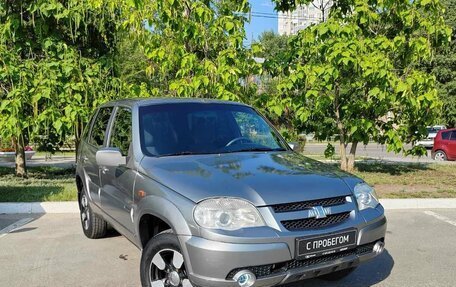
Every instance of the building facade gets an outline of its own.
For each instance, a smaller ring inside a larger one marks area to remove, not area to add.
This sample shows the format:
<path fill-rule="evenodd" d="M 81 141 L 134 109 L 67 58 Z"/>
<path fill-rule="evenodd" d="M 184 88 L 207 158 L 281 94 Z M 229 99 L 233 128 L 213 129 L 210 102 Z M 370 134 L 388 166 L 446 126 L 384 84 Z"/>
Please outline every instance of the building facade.
<path fill-rule="evenodd" d="M 329 16 L 329 11 L 333 3 L 333 0 L 315 0 L 307 5 L 301 5 L 295 10 L 291 12 L 278 12 L 278 33 L 281 35 L 291 35 L 295 34 L 300 30 L 304 29 L 313 24 L 316 24 L 326 20 L 325 19 Z"/>

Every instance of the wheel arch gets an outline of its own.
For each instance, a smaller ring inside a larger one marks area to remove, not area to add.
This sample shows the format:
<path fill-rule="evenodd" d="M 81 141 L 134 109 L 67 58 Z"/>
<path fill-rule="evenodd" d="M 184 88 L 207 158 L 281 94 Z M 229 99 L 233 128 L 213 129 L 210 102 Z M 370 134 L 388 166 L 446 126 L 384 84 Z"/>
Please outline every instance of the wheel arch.
<path fill-rule="evenodd" d="M 138 240 L 142 247 L 144 247 L 150 239 L 159 233 L 171 228 L 176 235 L 191 235 L 190 229 L 181 211 L 170 201 L 161 197 L 151 195 L 141 200 L 138 212 L 136 228 L 137 228 Z"/>

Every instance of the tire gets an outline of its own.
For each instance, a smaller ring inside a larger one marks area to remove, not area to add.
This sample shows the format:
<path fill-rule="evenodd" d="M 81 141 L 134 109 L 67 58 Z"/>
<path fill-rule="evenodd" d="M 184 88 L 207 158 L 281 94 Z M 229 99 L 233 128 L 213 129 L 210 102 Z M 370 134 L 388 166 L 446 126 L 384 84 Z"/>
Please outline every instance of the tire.
<path fill-rule="evenodd" d="M 323 275 L 318 278 L 320 278 L 327 281 L 337 281 L 342 279 L 350 275 L 356 268 L 357 267 L 353 267 L 353 268 L 344 269 L 342 270 L 327 274 Z"/>
<path fill-rule="evenodd" d="M 94 213 L 91 207 L 87 196 L 85 191 L 83 190 L 81 194 L 79 202 L 80 208 L 80 216 L 82 228 L 85 236 L 91 239 L 96 239 L 101 238 L 105 236 L 107 231 L 107 222 L 102 218 L 98 215 Z"/>
<path fill-rule="evenodd" d="M 447 156 L 445 152 L 441 150 L 437 150 L 439 151 L 436 151 L 433 157 L 434 160 L 439 161 L 445 161 L 447 160 Z"/>
<path fill-rule="evenodd" d="M 179 242 L 177 236 L 173 234 L 171 230 L 167 230 L 157 235 L 151 239 L 143 250 L 141 259 L 140 268 L 141 283 L 143 287 L 163 287 L 167 286 L 174 287 L 189 287 L 194 286 L 189 281 Z"/>

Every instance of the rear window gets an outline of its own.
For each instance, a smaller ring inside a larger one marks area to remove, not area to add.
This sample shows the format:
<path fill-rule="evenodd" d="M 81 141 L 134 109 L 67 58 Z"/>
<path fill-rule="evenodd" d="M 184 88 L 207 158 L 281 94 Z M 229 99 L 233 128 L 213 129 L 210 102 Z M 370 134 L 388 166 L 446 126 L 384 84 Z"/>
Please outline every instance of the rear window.
<path fill-rule="evenodd" d="M 442 132 L 442 139 L 444 140 L 448 140 L 450 137 L 450 132 L 449 131 L 447 132 Z"/>

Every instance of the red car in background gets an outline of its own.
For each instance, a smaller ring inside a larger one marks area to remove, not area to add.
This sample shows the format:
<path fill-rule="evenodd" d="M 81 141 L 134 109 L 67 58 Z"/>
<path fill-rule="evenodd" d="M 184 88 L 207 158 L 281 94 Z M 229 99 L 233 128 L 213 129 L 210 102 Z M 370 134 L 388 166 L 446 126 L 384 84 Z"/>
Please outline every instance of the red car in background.
<path fill-rule="evenodd" d="M 456 160 L 456 128 L 451 129 L 439 130 L 434 140 L 434 145 L 432 151 L 432 158 L 439 161 L 452 160 Z"/>

